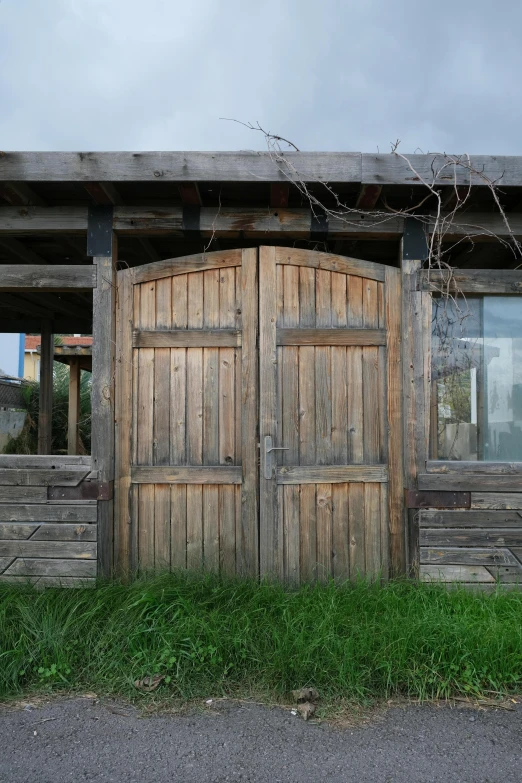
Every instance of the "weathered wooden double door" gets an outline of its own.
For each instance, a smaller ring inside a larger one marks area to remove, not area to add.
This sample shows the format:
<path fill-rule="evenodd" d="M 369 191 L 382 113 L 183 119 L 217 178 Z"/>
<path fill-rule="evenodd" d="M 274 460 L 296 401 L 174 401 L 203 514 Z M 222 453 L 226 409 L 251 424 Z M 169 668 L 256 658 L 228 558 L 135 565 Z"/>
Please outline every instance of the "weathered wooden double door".
<path fill-rule="evenodd" d="M 381 573 L 388 575 L 390 535 L 401 535 L 401 486 L 390 481 L 389 461 L 400 459 L 400 418 L 393 413 L 400 408 L 399 313 L 399 270 L 368 262 L 315 252 L 275 247 L 226 251 L 158 262 L 118 272 L 116 527 L 116 558 L 122 568 L 188 568 L 277 577 L 292 581 Z"/>

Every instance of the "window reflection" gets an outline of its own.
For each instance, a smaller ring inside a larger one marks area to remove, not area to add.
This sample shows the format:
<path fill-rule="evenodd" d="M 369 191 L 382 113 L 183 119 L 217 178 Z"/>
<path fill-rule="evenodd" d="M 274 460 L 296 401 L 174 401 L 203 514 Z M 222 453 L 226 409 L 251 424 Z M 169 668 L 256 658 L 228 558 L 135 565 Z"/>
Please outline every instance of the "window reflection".
<path fill-rule="evenodd" d="M 510 461 L 522 461 L 522 305 L 517 297 L 484 297 L 453 300 L 433 299 L 432 338 L 432 367 L 430 421 L 430 455 L 431 459 Z"/>

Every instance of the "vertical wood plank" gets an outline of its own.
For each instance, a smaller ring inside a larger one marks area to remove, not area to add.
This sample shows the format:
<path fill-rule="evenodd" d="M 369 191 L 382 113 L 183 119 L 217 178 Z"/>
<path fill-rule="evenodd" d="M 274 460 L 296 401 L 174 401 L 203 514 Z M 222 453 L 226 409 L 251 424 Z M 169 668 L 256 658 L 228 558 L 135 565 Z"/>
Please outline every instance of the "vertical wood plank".
<path fill-rule="evenodd" d="M 332 576 L 332 484 L 317 484 L 316 492 L 317 504 L 317 576 L 320 581 L 324 581 Z"/>
<path fill-rule="evenodd" d="M 117 572 L 125 575 L 129 573 L 131 566 L 131 542 L 130 471 L 132 451 L 133 371 L 132 331 L 133 319 L 133 287 L 131 279 L 131 270 L 125 270 L 117 273 L 117 344 L 118 348 L 116 366 L 116 421 L 115 456 L 114 559 Z"/>
<path fill-rule="evenodd" d="M 259 320 L 260 390 L 260 441 L 263 448 L 264 436 L 271 436 L 277 446 L 277 424 L 276 420 L 277 398 L 277 370 L 276 337 L 277 301 L 275 247 L 260 247 Z M 277 509 L 277 488 L 274 470 L 271 479 L 265 478 L 263 468 L 263 452 L 261 458 L 260 484 L 260 571 L 262 576 L 281 576 L 281 561 L 279 521 Z"/>
<path fill-rule="evenodd" d="M 186 418 L 187 459 L 189 465 L 203 465 L 203 348 L 188 348 L 187 353 L 187 385 Z M 203 495 L 202 486 L 197 484 L 187 484 L 187 569 L 201 569 L 203 565 Z M 189 328 L 203 328 L 203 272 L 188 274 L 187 323 Z"/>
<path fill-rule="evenodd" d="M 349 487 L 349 520 L 350 542 L 350 578 L 355 579 L 364 576 L 366 568 L 365 559 L 365 523 L 364 484 L 360 483 L 351 483 Z"/>
<path fill-rule="evenodd" d="M 331 348 L 327 346 L 316 346 L 315 351 L 316 423 L 316 464 L 329 464 L 332 454 L 332 423 L 331 390 Z M 331 273 L 320 269 L 316 273 L 316 327 L 330 327 L 332 322 L 332 302 Z"/>
<path fill-rule="evenodd" d="M 168 465 L 170 461 L 170 388 L 171 362 L 170 349 L 155 349 L 154 388 L 154 448 L 153 461 L 155 465 Z M 171 494 L 169 485 L 155 485 L 154 494 L 154 529 L 155 569 L 170 569 L 171 543 L 171 530 L 170 507 Z M 156 282 L 156 329 L 169 329 L 172 323 L 172 286 L 169 277 Z"/>
<path fill-rule="evenodd" d="M 203 348 L 203 465 L 219 465 L 219 400 L 220 396 L 219 377 L 219 348 Z M 215 485 L 203 486 L 203 548 L 205 569 L 218 573 L 220 558 L 220 519 L 219 488 Z M 205 329 L 217 328 L 219 324 L 220 308 L 220 270 L 208 270 L 203 273 L 204 288 L 203 315 L 203 325 Z"/>
<path fill-rule="evenodd" d="M 170 428 L 170 465 L 182 465 L 187 464 L 186 442 L 186 401 L 187 391 L 186 387 L 187 373 L 186 358 L 188 349 L 182 348 L 171 349 L 171 367 Z M 172 277 L 172 328 L 187 328 L 188 322 L 188 275 L 181 275 Z"/>
<path fill-rule="evenodd" d="M 380 572 L 381 568 L 381 521 L 380 498 L 380 485 L 369 483 L 364 484 L 365 552 L 366 576 L 375 579 Z"/>
<path fill-rule="evenodd" d="M 187 566 L 187 489 L 186 485 L 179 484 L 170 486 L 171 500 L 171 510 L 170 514 L 171 524 L 171 569 L 185 569 Z"/>
<path fill-rule="evenodd" d="M 241 455 L 242 473 L 240 530 L 236 532 L 236 549 L 237 573 L 244 575 L 255 576 L 259 573 L 258 518 L 258 461 L 259 457 L 258 404 L 258 363 L 257 346 L 258 324 L 258 288 L 257 251 L 252 249 L 242 251 L 241 290 L 242 347 L 241 352 Z"/>
<path fill-rule="evenodd" d="M 363 349 L 358 347 L 347 347 L 347 395 L 348 417 L 348 457 L 349 463 L 362 464 L 364 460 L 363 388 L 363 367 L 362 363 Z"/>
<path fill-rule="evenodd" d="M 379 409 L 380 405 L 379 394 L 382 391 L 379 384 L 378 365 L 378 347 L 363 347 L 362 352 L 363 394 L 363 455 L 365 464 L 379 463 L 380 459 L 380 424 Z"/>
<path fill-rule="evenodd" d="M 52 454 L 52 417 L 53 395 L 53 372 L 54 350 L 54 337 L 51 322 L 46 320 L 42 320 L 41 331 L 41 354 L 40 363 L 39 396 L 38 439 L 38 455 Z"/>
<path fill-rule="evenodd" d="M 349 488 L 349 484 L 334 484 L 332 487 L 332 503 L 333 509 L 332 514 L 333 536 L 333 574 L 335 578 L 341 581 L 348 580 L 350 573 L 350 552 L 349 529 L 349 510 L 348 506 Z"/>
<path fill-rule="evenodd" d="M 138 399 L 136 425 L 137 441 L 137 465 L 152 465 L 154 457 L 154 383 L 155 349 L 138 349 Z M 155 567 L 155 519 L 154 508 L 155 488 L 152 484 L 140 486 L 138 490 L 137 518 L 138 548 L 138 568 L 146 570 Z M 140 324 L 142 328 L 154 328 L 156 319 L 156 282 L 152 281 L 140 285 Z"/>
<path fill-rule="evenodd" d="M 275 463 L 280 464 L 299 464 L 299 391 L 298 350 L 297 346 L 286 346 L 278 351 L 280 358 L 280 375 L 278 389 L 282 404 L 282 428 L 281 445 L 289 450 L 275 453 Z M 283 512 L 284 568 L 285 578 L 294 584 L 299 581 L 300 554 L 299 507 L 299 486 L 287 486 L 278 495 L 283 500 L 281 508 Z M 284 300 L 283 327 L 295 327 L 299 325 L 299 268 L 286 264 L 283 268 Z"/>
<path fill-rule="evenodd" d="M 235 455 L 236 443 L 236 348 L 220 348 L 219 353 L 219 464 L 231 465 L 236 463 Z M 230 573 L 232 569 L 232 561 L 235 554 L 235 531 L 236 527 L 235 506 L 235 486 L 221 486 L 219 493 L 219 518 L 221 557 L 222 568 Z M 224 328 L 233 328 L 236 324 L 236 275 L 235 268 L 220 269 L 219 314 L 219 327 Z"/>
<path fill-rule="evenodd" d="M 302 582 L 314 581 L 317 577 L 317 527 L 316 484 L 303 484 L 300 488 L 300 576 Z"/>
<path fill-rule="evenodd" d="M 390 570 L 392 575 L 404 574 L 406 570 L 406 516 L 404 508 L 403 439 L 403 407 L 401 353 L 402 330 L 401 289 L 401 277 L 400 270 L 386 266 L 385 275 L 385 304 L 387 339 L 387 367 L 388 373 L 387 384 L 388 452 L 389 476 L 388 500 L 389 550 Z"/>

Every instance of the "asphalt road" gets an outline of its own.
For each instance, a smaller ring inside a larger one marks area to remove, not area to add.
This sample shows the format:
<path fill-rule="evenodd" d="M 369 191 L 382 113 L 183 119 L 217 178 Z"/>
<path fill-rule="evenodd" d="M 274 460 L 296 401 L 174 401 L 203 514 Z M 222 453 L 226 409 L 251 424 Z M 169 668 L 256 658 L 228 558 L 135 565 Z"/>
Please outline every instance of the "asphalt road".
<path fill-rule="evenodd" d="M 0 782 L 5 783 L 57 783 L 91 781 L 98 783 L 155 783 L 245 781 L 278 783 L 343 782 L 402 783 L 520 783 L 522 779 L 522 706 L 517 706 L 513 711 L 421 706 L 389 709 L 382 718 L 361 727 L 339 729 L 304 721 L 287 710 L 221 702 L 192 716 L 157 716 L 141 718 L 128 706 L 113 706 L 84 698 L 49 703 L 40 707 L 14 710 L 11 706 L 0 709 Z"/>

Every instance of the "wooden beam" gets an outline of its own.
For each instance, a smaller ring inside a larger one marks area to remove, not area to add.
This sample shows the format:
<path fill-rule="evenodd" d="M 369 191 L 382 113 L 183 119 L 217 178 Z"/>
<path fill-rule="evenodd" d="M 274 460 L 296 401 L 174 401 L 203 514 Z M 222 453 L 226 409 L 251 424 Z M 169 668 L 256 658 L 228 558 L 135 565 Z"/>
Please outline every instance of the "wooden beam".
<path fill-rule="evenodd" d="M 66 289 L 78 289 L 87 290 L 96 287 L 96 271 L 93 266 L 81 265 L 28 265 L 23 267 L 7 265 L 0 265 L 0 290 L 20 291 L 26 289 L 32 289 L 52 291 L 60 291 Z"/>
<path fill-rule="evenodd" d="M 41 334 L 40 384 L 39 389 L 38 447 L 38 454 L 51 454 L 52 448 L 52 416 L 53 394 L 53 366 L 54 338 L 50 321 L 42 321 Z"/>
<path fill-rule="evenodd" d="M 137 182 L 243 182 L 248 181 L 283 182 L 294 178 L 312 182 L 361 182 L 361 153 L 289 153 L 285 156 L 291 164 L 286 168 L 269 154 L 252 151 L 235 152 L 79 152 L 65 153 L 3 152 L 0 161 L 0 181 L 24 181 Z"/>
<path fill-rule="evenodd" d="M 476 270 L 468 269 L 464 270 L 454 269 L 451 276 L 451 290 L 463 293 L 506 294 L 520 294 L 522 290 L 522 270 Z M 435 271 L 427 271 L 420 271 L 419 282 L 419 290 L 436 292 L 441 290 L 441 286 L 445 289 L 447 277 L 444 272 Z"/>
<path fill-rule="evenodd" d="M 359 192 L 356 204 L 356 209 L 367 210 L 373 210 L 380 198 L 382 190 L 382 186 L 377 184 L 363 184 Z"/>
<path fill-rule="evenodd" d="M 197 182 L 183 182 L 178 185 L 178 190 L 183 204 L 189 206 L 201 206 L 203 202 L 201 196 Z"/>
<path fill-rule="evenodd" d="M 114 384 L 116 327 L 115 321 L 117 242 L 116 237 L 112 231 L 107 238 L 110 255 L 93 258 L 96 281 L 93 297 L 92 402 L 92 427 L 91 446 L 92 468 L 97 471 L 100 483 L 110 485 L 114 482 L 115 435 L 115 388 Z M 108 577 L 112 574 L 114 562 L 114 536 L 113 499 L 98 501 L 99 557 L 100 576 Z"/>
<path fill-rule="evenodd" d="M 79 438 L 80 398 L 80 382 L 81 376 L 80 357 L 71 357 L 69 364 L 70 369 L 69 386 L 68 415 L 68 454 L 73 455 L 78 454 Z"/>
<path fill-rule="evenodd" d="M 304 152 L 289 152 L 284 154 L 289 166 L 274 159 L 271 154 L 252 151 L 234 152 L 3 152 L 0 161 L 0 181 L 25 182 L 53 181 L 84 182 L 156 182 L 160 181 L 189 182 L 245 182 L 249 181 L 284 182 L 290 179 L 299 179 L 309 182 L 388 184 L 421 186 L 423 181 L 445 186 L 449 184 L 466 185 L 471 180 L 472 184 L 484 185 L 486 178 L 503 186 L 522 186 L 522 156 L 471 156 L 471 166 L 478 174 L 470 174 L 464 166 L 451 167 L 446 165 L 448 158 L 439 154 L 401 155 L 395 154 L 370 154 L 335 152 L 308 153 Z M 440 171 L 439 178 L 433 175 Z"/>
<path fill-rule="evenodd" d="M 403 157 L 397 154 L 362 154 L 362 164 L 361 181 L 368 184 L 393 185 L 406 185 L 410 187 L 422 187 L 424 182 L 439 186 L 456 185 L 454 186 L 480 185 L 485 186 L 488 180 L 504 187 L 522 186 L 522 156 L 472 156 L 470 160 L 471 168 L 478 173 L 472 173 L 466 168 L 467 164 L 465 156 L 461 156 L 463 165 L 448 165 L 449 157 L 433 153 L 413 155 L 408 154 Z"/>
<path fill-rule="evenodd" d="M 271 183 L 270 188 L 270 207 L 278 209 L 281 208 L 287 208 L 289 201 L 290 186 L 288 182 Z"/>

